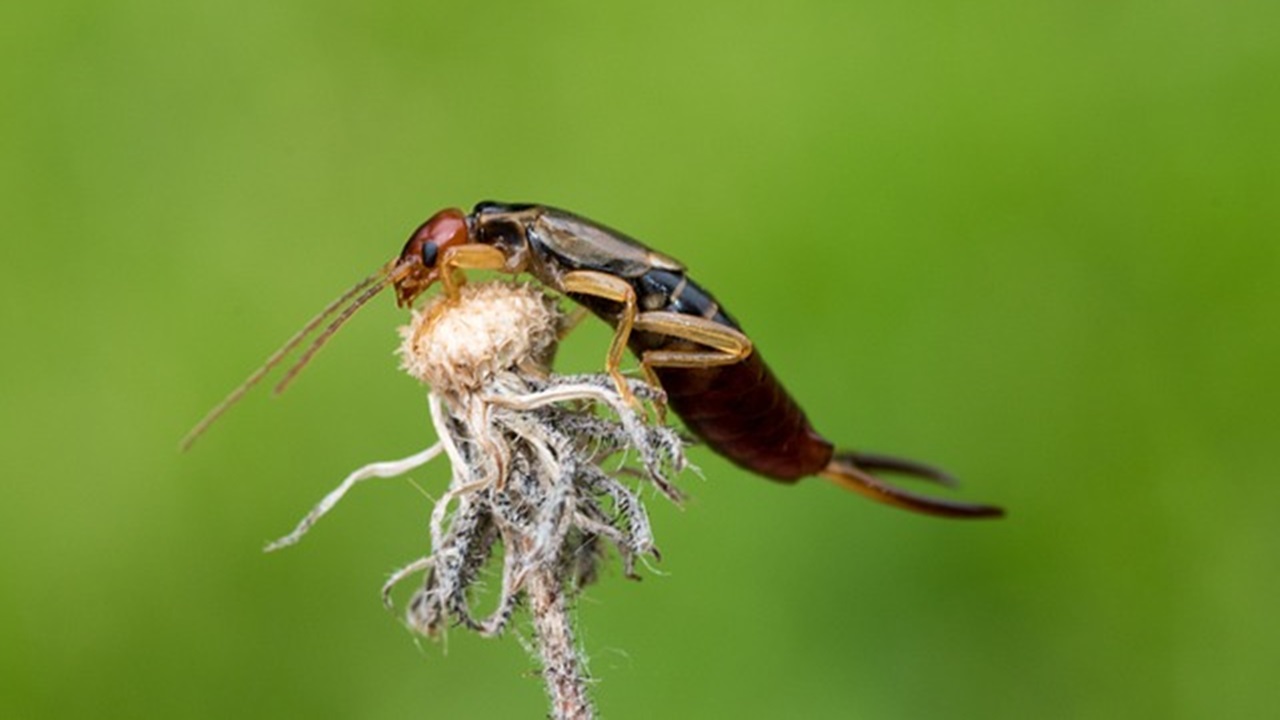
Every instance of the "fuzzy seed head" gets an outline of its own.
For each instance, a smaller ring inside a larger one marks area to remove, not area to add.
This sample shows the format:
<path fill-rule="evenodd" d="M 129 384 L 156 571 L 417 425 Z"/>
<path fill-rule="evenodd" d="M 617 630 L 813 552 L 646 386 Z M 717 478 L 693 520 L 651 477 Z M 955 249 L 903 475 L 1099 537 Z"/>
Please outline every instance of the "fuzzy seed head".
<path fill-rule="evenodd" d="M 421 310 L 414 311 L 409 325 L 400 328 L 402 343 L 399 349 L 402 369 L 442 394 L 455 395 L 476 391 L 492 381 L 498 373 L 515 368 L 545 370 L 556 344 L 562 316 L 554 300 L 529 285 L 493 281 L 463 285 L 457 298 L 451 299 L 444 295 L 437 296 Z"/>

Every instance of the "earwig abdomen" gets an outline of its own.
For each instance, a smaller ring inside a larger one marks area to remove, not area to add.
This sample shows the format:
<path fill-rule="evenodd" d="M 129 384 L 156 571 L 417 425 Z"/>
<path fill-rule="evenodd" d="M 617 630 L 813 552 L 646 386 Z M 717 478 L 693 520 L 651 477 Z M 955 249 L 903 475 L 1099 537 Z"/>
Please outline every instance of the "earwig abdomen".
<path fill-rule="evenodd" d="M 669 405 L 683 420 L 688 429 L 718 453 L 742 468 L 778 481 L 793 482 L 822 471 L 830 461 L 834 452 L 834 446 L 814 430 L 802 409 L 776 378 L 756 351 L 746 359 L 733 364 L 710 368 L 656 367 L 654 371 L 667 394 Z M 638 332 L 631 343 L 634 351 L 661 345 L 660 339 Z"/>

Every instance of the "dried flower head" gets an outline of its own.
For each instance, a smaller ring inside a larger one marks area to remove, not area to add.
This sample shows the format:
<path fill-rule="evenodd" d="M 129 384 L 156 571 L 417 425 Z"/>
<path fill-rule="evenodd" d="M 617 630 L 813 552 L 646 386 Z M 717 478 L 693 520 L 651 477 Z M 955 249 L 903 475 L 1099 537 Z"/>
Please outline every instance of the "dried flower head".
<path fill-rule="evenodd" d="M 501 372 L 519 368 L 544 374 L 558 338 L 562 316 L 553 300 L 528 285 L 488 282 L 462 286 L 456 300 L 440 296 L 422 310 L 414 310 L 410 324 L 399 329 L 403 343 L 399 349 L 403 370 L 432 387 L 435 392 L 452 396 L 476 392 Z"/>
<path fill-rule="evenodd" d="M 436 502 L 430 518 L 431 552 L 393 574 L 384 587 L 384 600 L 398 583 L 420 573 L 425 577 L 406 609 L 408 624 L 419 632 L 433 636 L 454 622 L 489 636 L 503 632 L 521 599 L 527 596 L 555 717 L 589 717 L 583 674 L 567 616 L 566 594 L 594 580 L 608 546 L 621 556 L 626 574 L 633 577 L 636 558 L 657 553 L 647 513 L 638 491 L 621 478 L 653 486 L 672 501 L 680 498 L 668 476 L 685 467 L 684 440 L 670 428 L 650 425 L 606 374 L 556 376 L 548 370 L 564 322 L 556 303 L 531 286 L 495 281 L 464 286 L 456 298 L 438 297 L 402 329 L 401 364 L 413 376 L 431 385 L 428 400 L 439 443 L 403 460 L 371 464 L 352 473 L 307 516 L 292 533 L 267 547 L 272 550 L 296 542 L 357 483 L 368 478 L 397 476 L 444 453 L 450 458 L 452 474 L 448 490 Z M 479 575 L 500 550 L 502 582 L 493 612 L 478 618 L 472 609 Z M 635 379 L 628 388 L 641 403 L 661 402 L 661 391 Z"/>

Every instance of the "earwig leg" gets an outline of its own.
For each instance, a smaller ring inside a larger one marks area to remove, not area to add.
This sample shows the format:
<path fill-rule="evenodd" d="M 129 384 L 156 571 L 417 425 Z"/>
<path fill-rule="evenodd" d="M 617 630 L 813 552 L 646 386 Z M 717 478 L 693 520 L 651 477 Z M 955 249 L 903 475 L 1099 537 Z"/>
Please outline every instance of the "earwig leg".
<path fill-rule="evenodd" d="M 622 304 L 614 336 L 606 357 L 606 370 L 612 378 L 618 391 L 630 405 L 636 406 L 638 402 L 628 386 L 620 370 L 621 361 L 637 314 L 636 292 L 626 280 L 609 274 L 595 271 L 579 270 L 567 273 L 560 279 L 563 292 L 595 296 Z"/>
<path fill-rule="evenodd" d="M 497 248 L 477 243 L 470 243 L 446 249 L 440 261 L 441 271 L 440 279 L 449 298 L 457 298 L 459 288 L 466 280 L 457 270 L 501 270 L 507 267 L 506 257 Z"/>
<path fill-rule="evenodd" d="M 837 455 L 818 475 L 841 487 L 882 503 L 925 514 L 949 518 L 972 519 L 1000 517 L 1005 514 L 1000 507 L 964 503 L 922 496 L 889 485 L 849 461 L 848 457 Z"/>
<path fill-rule="evenodd" d="M 634 325 L 635 329 L 690 341 L 711 348 L 710 350 L 693 349 L 677 350 L 648 350 L 641 355 L 641 368 L 649 382 L 656 387 L 661 386 L 654 367 L 669 367 L 704 368 L 733 364 L 750 356 L 753 347 L 752 342 L 741 332 L 701 317 L 663 311 L 653 311 L 639 314 Z M 658 406 L 659 421 L 665 422 L 665 403 Z"/>
<path fill-rule="evenodd" d="M 652 365 L 645 361 L 643 357 L 641 359 L 641 370 L 647 384 L 654 388 L 662 388 L 661 381 L 654 370 Z M 657 400 L 652 401 L 656 411 L 657 417 L 657 423 L 660 425 L 666 425 L 667 421 L 667 399 L 664 391 Z"/>
<path fill-rule="evenodd" d="M 271 552 L 297 543 L 315 523 L 335 506 L 355 484 L 368 479 L 394 477 L 427 463 L 443 451 L 443 443 L 438 442 L 427 449 L 414 455 L 399 460 L 373 463 L 360 468 L 348 475 L 338 487 L 325 496 L 297 526 L 293 532 L 271 543 L 265 548 L 265 552 Z"/>
<path fill-rule="evenodd" d="M 671 367 L 702 368 L 729 365 L 743 361 L 752 354 L 753 346 L 751 340 L 738 330 L 698 316 L 662 311 L 640 313 L 634 324 L 635 329 L 693 342 L 711 349 L 673 350 L 650 350 L 645 352 L 641 363 L 646 366 L 646 373 L 650 373 L 652 367 Z"/>

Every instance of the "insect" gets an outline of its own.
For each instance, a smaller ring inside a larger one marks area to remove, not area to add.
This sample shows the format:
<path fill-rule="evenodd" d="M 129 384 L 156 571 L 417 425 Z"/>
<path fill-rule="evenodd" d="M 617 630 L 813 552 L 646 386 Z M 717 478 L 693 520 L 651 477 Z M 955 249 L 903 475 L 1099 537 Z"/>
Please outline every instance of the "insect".
<path fill-rule="evenodd" d="M 690 431 L 716 452 L 744 469 L 787 484 L 815 475 L 877 501 L 921 513 L 954 518 L 986 518 L 1004 515 L 999 507 L 926 497 L 888 484 L 873 473 L 889 471 L 951 486 L 951 476 L 931 466 L 898 457 L 840 450 L 814 430 L 802 409 L 764 362 L 750 338 L 710 294 L 688 277 L 683 265 L 624 234 L 572 213 L 543 205 L 481 202 L 469 214 L 454 208 L 438 211 L 412 233 L 399 256 L 326 307 L 196 426 L 184 441 L 184 448 L 329 318 L 333 320 L 317 335 L 275 388 L 281 392 L 342 324 L 385 287 L 393 286 L 399 306 L 407 306 L 438 281 L 451 296 L 464 280 L 463 270 L 489 270 L 512 274 L 527 273 L 549 288 L 569 297 L 615 328 L 606 356 L 606 368 L 624 395 L 629 395 L 619 366 L 628 347 L 638 359 L 647 378 L 664 389 L 669 404 Z"/>

